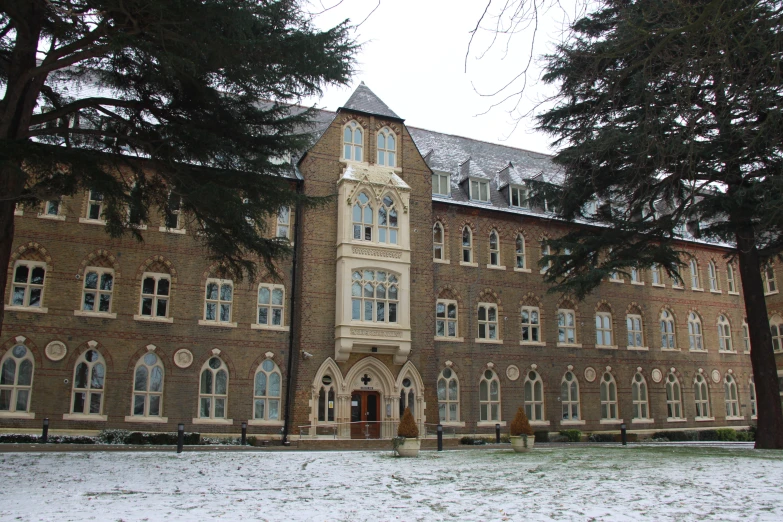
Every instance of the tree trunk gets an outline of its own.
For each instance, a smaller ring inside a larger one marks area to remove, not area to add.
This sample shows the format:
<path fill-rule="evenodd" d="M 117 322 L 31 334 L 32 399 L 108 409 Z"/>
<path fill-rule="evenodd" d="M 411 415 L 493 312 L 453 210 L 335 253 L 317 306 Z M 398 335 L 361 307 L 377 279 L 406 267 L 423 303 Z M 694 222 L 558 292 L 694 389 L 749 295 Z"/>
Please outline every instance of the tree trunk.
<path fill-rule="evenodd" d="M 1 337 L 4 315 L 4 307 L 7 294 L 6 291 L 8 267 L 13 246 L 15 209 L 17 200 L 22 191 L 25 181 L 23 172 L 16 165 L 6 162 L 4 164 L 0 163 L 0 289 L 3 293 L 0 302 L 0 335 Z"/>
<path fill-rule="evenodd" d="M 760 262 L 753 231 L 749 230 L 737 233 L 737 242 L 739 265 L 751 346 L 751 360 L 756 391 L 758 417 L 755 447 L 759 449 L 783 449 L 783 414 L 779 389 L 777 369 L 774 353 L 760 268 Z"/>

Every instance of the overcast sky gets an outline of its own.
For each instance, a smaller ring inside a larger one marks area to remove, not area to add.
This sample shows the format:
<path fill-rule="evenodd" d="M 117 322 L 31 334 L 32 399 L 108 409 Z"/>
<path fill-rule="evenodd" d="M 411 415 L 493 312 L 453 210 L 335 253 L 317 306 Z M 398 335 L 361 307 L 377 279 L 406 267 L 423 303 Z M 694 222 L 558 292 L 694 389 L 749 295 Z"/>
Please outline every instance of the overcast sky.
<path fill-rule="evenodd" d="M 560 37 L 564 13 L 560 9 L 540 17 L 533 53 L 535 57 L 525 92 L 515 113 L 509 114 L 519 100 L 518 96 L 493 108 L 504 96 L 482 96 L 499 90 L 523 70 L 528 60 L 534 26 L 520 27 L 508 45 L 503 37 L 490 46 L 491 31 L 479 31 L 468 52 L 471 34 L 487 4 L 484 0 L 326 0 L 322 0 L 325 7 L 336 6 L 317 16 L 319 27 L 332 26 L 346 18 L 360 25 L 355 38 L 363 44 L 358 56 L 358 68 L 350 87 L 329 89 L 321 100 L 308 100 L 322 108 L 334 110 L 343 105 L 361 80 L 410 126 L 418 127 L 541 152 L 552 152 L 551 138 L 533 130 L 533 117 L 523 117 L 515 129 L 515 120 L 534 109 L 536 104 L 554 91 L 553 86 L 546 86 L 539 82 L 541 55 L 551 50 Z M 491 15 L 500 9 L 492 5 L 483 25 L 489 27 L 494 21 Z M 311 12 L 322 10 L 320 0 L 311 0 Z M 519 80 L 507 95 L 523 86 Z"/>

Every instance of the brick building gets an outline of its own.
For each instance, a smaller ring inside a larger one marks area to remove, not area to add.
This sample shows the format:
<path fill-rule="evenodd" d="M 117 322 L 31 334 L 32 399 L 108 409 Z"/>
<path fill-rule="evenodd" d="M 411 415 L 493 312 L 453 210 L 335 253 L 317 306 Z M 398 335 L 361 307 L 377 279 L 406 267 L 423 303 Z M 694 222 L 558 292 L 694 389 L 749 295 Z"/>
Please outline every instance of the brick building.
<path fill-rule="evenodd" d="M 100 194 L 91 192 L 18 211 L 0 351 L 0 430 L 37 430 L 45 416 L 57 430 L 77 431 L 113 428 L 172 432 L 178 423 L 201 433 L 238 433 L 240 422 L 248 420 L 249 433 L 267 436 L 362 438 L 391 437 L 404 406 L 410 407 L 422 430 L 431 431 L 438 422 L 455 433 L 490 433 L 524 405 L 535 429 L 555 431 L 572 427 L 588 432 L 617 430 L 623 422 L 633 431 L 750 425 L 756 412 L 739 271 L 725 261 L 726 248 L 685 237 L 682 245 L 693 257 L 679 287 L 661 271 L 649 270 L 609 279 L 583 303 L 547 294 L 539 264 L 542 238 L 558 236 L 569 227 L 546 210 L 528 206 L 525 181 L 538 176 L 557 183 L 558 174 L 546 155 L 405 126 L 404 121 L 362 84 L 336 113 L 321 112 L 311 146 L 298 161 L 291 181 L 311 196 L 333 196 L 326 205 L 304 211 L 283 209 L 271 227 L 294 242 L 296 255 L 280 262 L 283 282 L 263 275 L 255 283 L 227 281 L 207 259 L 186 215 L 171 214 L 142 226 L 145 242 L 108 238 L 102 227 Z M 773 265 L 766 273 L 773 324 L 783 318 Z"/>

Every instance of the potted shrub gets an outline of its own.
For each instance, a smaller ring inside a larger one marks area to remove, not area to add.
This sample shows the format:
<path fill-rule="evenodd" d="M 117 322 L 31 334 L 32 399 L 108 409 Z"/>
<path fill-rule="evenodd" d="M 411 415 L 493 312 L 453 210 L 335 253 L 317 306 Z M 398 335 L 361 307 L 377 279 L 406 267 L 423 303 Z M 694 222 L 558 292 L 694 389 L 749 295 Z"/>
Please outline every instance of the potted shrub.
<path fill-rule="evenodd" d="M 394 448 L 401 457 L 417 457 L 420 449 L 419 431 L 412 414 L 409 408 L 406 408 L 399 424 L 397 432 L 398 437 L 394 441 Z"/>
<path fill-rule="evenodd" d="M 510 439 L 512 447 L 515 452 L 523 452 L 528 451 L 533 448 L 535 440 L 534 436 L 534 432 L 530 425 L 527 417 L 523 408 L 519 407 L 515 417 L 510 426 Z"/>

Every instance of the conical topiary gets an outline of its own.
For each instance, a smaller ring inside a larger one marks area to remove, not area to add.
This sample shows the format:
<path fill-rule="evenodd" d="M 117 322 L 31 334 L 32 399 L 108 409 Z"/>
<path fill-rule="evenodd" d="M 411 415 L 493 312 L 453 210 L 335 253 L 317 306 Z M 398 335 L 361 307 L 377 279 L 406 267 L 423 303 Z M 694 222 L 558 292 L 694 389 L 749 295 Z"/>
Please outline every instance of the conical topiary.
<path fill-rule="evenodd" d="M 517 436 L 526 435 L 530 436 L 534 435 L 533 430 L 529 423 L 523 407 L 519 407 L 515 417 L 510 426 L 510 436 Z"/>
<path fill-rule="evenodd" d="M 400 421 L 397 432 L 399 437 L 410 438 L 418 438 L 419 434 L 419 431 L 412 414 L 409 408 L 406 408 Z"/>

